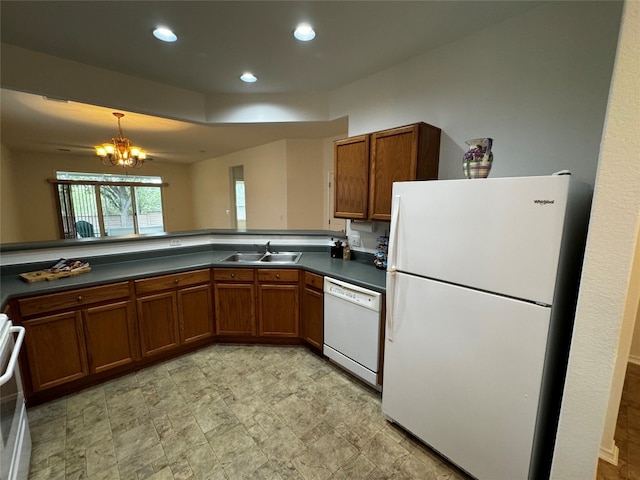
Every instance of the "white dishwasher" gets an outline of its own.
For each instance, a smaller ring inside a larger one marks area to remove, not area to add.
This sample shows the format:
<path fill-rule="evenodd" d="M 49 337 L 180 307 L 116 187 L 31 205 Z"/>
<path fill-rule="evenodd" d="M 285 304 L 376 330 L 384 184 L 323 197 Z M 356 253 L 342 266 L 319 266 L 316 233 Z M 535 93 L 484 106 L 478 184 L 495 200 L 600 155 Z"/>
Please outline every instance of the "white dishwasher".
<path fill-rule="evenodd" d="M 325 276 L 324 281 L 324 338 L 323 353 L 330 359 L 375 388 L 379 389 L 378 380 L 380 340 L 381 298 L 383 294 Z"/>

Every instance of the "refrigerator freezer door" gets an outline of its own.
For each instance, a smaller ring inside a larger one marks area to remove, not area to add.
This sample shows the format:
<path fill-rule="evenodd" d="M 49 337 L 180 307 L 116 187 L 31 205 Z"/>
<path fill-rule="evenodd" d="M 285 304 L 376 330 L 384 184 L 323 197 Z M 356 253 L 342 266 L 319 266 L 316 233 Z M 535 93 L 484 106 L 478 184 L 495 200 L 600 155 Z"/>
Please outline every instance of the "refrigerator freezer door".
<path fill-rule="evenodd" d="M 382 412 L 465 470 L 481 480 L 526 480 L 528 476 L 535 428 L 550 312 L 550 308 L 414 276 L 398 273 L 395 300 L 396 316 L 393 341 L 385 340 L 384 385 L 382 399 Z"/>
<path fill-rule="evenodd" d="M 394 183 L 393 195 L 399 197 L 394 206 L 399 205 L 394 263 L 397 270 L 488 291 L 551 305 L 555 286 L 570 176 L 542 176 L 531 177 L 411 182 Z"/>

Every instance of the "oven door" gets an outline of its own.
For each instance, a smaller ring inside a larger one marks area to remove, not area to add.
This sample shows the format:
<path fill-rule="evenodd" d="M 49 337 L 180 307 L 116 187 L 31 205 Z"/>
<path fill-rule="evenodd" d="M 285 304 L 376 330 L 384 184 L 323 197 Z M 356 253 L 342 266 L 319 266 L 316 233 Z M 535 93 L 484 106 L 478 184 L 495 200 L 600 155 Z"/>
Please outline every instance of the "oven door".
<path fill-rule="evenodd" d="M 15 327 L 5 318 L 0 320 L 0 478 L 10 480 L 22 480 L 28 477 L 31 443 L 20 373 L 17 360 L 25 333 L 24 327 Z M 14 334 L 18 335 L 14 342 Z"/>

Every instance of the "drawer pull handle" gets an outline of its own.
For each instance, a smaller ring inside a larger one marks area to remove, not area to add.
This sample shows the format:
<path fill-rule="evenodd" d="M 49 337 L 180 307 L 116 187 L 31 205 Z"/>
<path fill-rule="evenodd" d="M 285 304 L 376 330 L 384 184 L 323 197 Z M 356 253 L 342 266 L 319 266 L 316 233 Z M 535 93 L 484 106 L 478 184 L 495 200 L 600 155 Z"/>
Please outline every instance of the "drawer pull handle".
<path fill-rule="evenodd" d="M 179 282 L 179 279 L 175 279 L 174 282 L 176 284 L 180 283 Z"/>
<path fill-rule="evenodd" d="M 280 278 L 280 274 L 276 274 L 276 278 L 279 279 Z"/>
<path fill-rule="evenodd" d="M 231 275 L 231 278 L 235 278 L 235 274 L 233 272 Z"/>
<path fill-rule="evenodd" d="M 78 301 L 82 301 L 83 300 L 83 296 L 81 295 L 80 294 L 77 298 Z"/>

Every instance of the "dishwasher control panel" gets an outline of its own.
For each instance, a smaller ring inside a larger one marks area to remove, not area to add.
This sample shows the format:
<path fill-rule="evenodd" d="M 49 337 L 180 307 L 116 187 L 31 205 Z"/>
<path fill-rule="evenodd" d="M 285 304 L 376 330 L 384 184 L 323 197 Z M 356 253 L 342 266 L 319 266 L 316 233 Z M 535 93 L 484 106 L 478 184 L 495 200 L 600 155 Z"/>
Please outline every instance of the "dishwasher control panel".
<path fill-rule="evenodd" d="M 335 279 L 328 277 L 324 277 L 324 293 L 331 295 L 375 311 L 380 311 L 382 294 L 378 292 L 373 291 Z"/>

